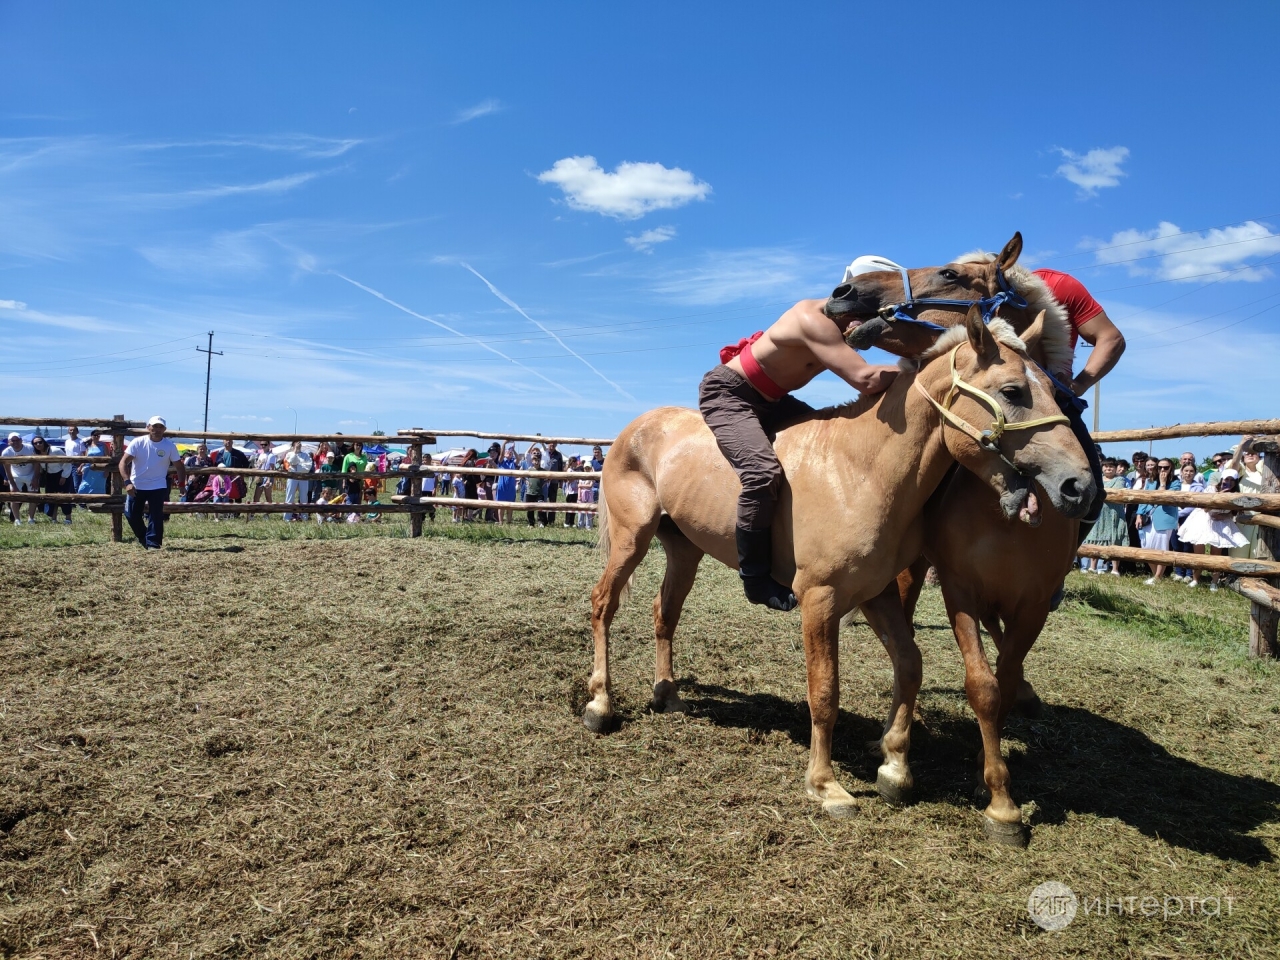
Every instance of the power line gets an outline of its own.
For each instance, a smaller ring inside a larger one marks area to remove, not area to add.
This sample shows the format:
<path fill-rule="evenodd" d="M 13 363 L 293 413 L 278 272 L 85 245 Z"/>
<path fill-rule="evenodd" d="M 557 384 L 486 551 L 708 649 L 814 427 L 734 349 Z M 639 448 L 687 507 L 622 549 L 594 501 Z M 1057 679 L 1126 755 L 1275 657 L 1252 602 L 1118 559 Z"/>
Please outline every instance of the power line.
<path fill-rule="evenodd" d="M 1210 336 L 1231 328 L 1270 311 L 1280 306 L 1279 302 L 1255 313 L 1211 331 L 1189 338 L 1171 343 L 1156 345 L 1144 349 L 1150 350 L 1161 349 L 1190 342 Z"/>

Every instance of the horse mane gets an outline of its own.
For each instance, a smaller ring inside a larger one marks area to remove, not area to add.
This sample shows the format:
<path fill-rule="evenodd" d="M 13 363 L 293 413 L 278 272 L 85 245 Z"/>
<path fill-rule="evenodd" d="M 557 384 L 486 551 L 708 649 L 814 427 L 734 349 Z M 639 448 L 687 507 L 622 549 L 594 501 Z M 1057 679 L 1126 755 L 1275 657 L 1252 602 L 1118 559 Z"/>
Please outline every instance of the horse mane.
<path fill-rule="evenodd" d="M 1055 375 L 1069 379 L 1073 360 L 1073 350 L 1070 339 L 1071 329 L 1066 310 L 1055 298 L 1044 281 L 1020 264 L 1016 263 L 1004 271 L 1006 278 L 1017 294 L 1026 300 L 1029 315 L 1034 318 L 1042 309 L 1045 313 L 1044 334 L 1039 343 L 1044 353 L 1045 365 Z M 954 259 L 954 263 L 989 263 L 996 259 L 996 255 L 986 251 L 975 250 Z"/>
<path fill-rule="evenodd" d="M 933 344 L 930 348 L 915 358 L 900 358 L 898 367 L 905 373 L 917 372 L 933 359 L 947 352 L 968 338 L 967 329 L 962 323 L 948 328 Z M 996 317 L 986 327 L 997 341 L 1015 350 L 1026 353 L 1028 349 L 1006 320 Z"/>

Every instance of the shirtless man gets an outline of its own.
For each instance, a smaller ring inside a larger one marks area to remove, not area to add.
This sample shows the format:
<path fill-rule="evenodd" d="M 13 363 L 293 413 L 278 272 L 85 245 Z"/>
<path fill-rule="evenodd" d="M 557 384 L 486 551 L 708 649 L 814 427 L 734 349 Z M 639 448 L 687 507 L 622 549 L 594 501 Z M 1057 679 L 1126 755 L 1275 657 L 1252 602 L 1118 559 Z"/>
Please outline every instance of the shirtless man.
<path fill-rule="evenodd" d="M 871 365 L 845 343 L 844 334 L 853 317 L 831 320 L 821 310 L 827 300 L 803 300 L 788 310 L 768 329 L 721 350 L 721 364 L 703 376 L 699 393 L 699 407 L 721 450 L 743 484 L 737 507 L 736 539 L 740 574 L 748 601 L 782 611 L 793 609 L 797 602 L 791 589 L 771 578 L 772 547 L 771 526 L 783 472 L 772 445 L 772 436 L 780 427 L 813 412 L 813 408 L 789 394 L 828 369 L 864 394 L 879 394 L 889 386 L 898 372 L 896 367 Z"/>

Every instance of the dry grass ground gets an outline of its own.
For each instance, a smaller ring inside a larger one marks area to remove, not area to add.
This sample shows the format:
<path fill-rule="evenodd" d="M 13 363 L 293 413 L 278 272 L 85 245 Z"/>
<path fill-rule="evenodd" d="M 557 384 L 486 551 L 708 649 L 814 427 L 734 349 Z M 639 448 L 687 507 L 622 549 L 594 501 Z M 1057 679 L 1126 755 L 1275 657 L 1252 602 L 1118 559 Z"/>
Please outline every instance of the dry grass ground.
<path fill-rule="evenodd" d="M 179 527 L 159 555 L 60 531 L 61 544 L 21 548 L 11 532 L 1 543 L 0 722 L 0 955 L 28 957 L 836 957 L 1274 957 L 1280 946 L 1280 767 L 1276 747 L 1278 670 L 1244 659 L 1245 606 L 1237 597 L 1074 575 L 1068 602 L 1031 656 L 1029 673 L 1049 708 L 1038 721 L 1014 720 L 1008 741 L 1015 792 L 1035 824 L 1029 850 L 995 847 L 984 839 L 972 797 L 972 757 L 979 741 L 936 589 L 925 592 L 920 617 L 926 676 L 912 754 L 920 800 L 906 810 L 887 807 L 872 791 L 876 761 L 864 751 L 889 703 L 888 659 L 863 625 L 846 626 L 842 647 L 843 707 L 835 754 L 846 786 L 860 797 L 861 816 L 832 822 L 802 792 L 808 730 L 798 619 L 747 607 L 730 572 L 706 563 L 677 638 L 677 667 L 696 712 L 686 718 L 647 715 L 652 655 L 649 604 L 662 570 L 657 545 L 616 625 L 614 669 L 624 722 L 611 737 L 595 738 L 578 721 L 589 664 L 588 596 L 599 558 L 579 534 L 518 531 L 519 540 L 447 527 L 429 536 L 273 541 L 264 526 Z M 1080 915 L 1063 933 L 1044 933 L 1027 918 L 1028 893 L 1048 879 L 1066 882 L 1082 897 L 1221 897 L 1221 916 Z"/>

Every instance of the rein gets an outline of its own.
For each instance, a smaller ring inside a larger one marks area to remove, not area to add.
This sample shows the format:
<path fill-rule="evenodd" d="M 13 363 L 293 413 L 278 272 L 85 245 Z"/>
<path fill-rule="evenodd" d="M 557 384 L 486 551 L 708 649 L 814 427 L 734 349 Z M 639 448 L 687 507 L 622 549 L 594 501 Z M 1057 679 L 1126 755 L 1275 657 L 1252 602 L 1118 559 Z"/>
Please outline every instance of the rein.
<path fill-rule="evenodd" d="M 935 332 L 943 332 L 946 327 L 911 316 L 905 311 L 923 306 L 937 306 L 952 307 L 967 310 L 976 303 L 981 310 L 984 322 L 989 323 L 996 315 L 999 309 L 1006 304 L 1019 309 L 1027 307 L 1027 302 L 1009 284 L 1002 270 L 997 270 L 997 279 L 1000 289 L 995 295 L 974 301 L 943 298 L 913 298 L 909 276 L 906 268 L 899 268 L 904 286 L 905 300 L 901 303 L 886 305 L 877 312 L 880 317 L 890 322 L 903 322 L 920 326 Z"/>
<path fill-rule="evenodd" d="M 962 431 L 978 443 L 981 448 L 998 456 L 1006 465 L 1023 476 L 1028 476 L 1023 470 L 1006 457 L 999 448 L 999 439 L 1007 432 L 1030 429 L 1051 424 L 1064 423 L 1070 425 L 1070 419 L 1061 413 L 1024 422 L 1010 423 L 1006 420 L 1002 407 L 993 397 L 961 378 L 956 368 L 956 357 L 962 343 L 950 351 L 949 363 L 952 383 L 942 403 L 938 402 L 926 391 L 917 378 L 914 382 L 915 387 L 940 413 L 944 422 Z M 959 392 L 966 393 L 989 408 L 994 416 L 991 426 L 987 430 L 980 431 L 970 423 L 955 415 L 950 408 Z"/>

